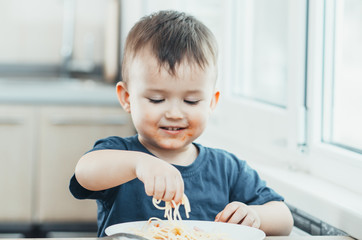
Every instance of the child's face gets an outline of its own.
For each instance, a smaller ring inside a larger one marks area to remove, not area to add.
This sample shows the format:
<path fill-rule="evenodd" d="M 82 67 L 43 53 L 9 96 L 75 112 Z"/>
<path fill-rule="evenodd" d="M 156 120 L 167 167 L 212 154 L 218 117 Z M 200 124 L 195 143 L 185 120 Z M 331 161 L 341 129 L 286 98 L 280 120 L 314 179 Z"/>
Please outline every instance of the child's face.
<path fill-rule="evenodd" d="M 155 150 L 181 150 L 189 146 L 191 142 L 200 136 L 206 126 L 209 115 L 218 102 L 219 92 L 214 91 L 214 84 L 216 76 L 216 70 L 214 66 L 208 67 L 204 70 L 195 65 L 189 66 L 186 61 L 176 68 L 176 76 L 170 75 L 164 67 L 160 68 L 156 60 L 147 49 L 140 52 L 130 64 L 129 69 L 129 82 L 125 83 L 118 83 L 117 90 L 120 101 L 125 110 L 131 113 L 134 125 L 139 135 L 140 142 L 148 148 Z"/>

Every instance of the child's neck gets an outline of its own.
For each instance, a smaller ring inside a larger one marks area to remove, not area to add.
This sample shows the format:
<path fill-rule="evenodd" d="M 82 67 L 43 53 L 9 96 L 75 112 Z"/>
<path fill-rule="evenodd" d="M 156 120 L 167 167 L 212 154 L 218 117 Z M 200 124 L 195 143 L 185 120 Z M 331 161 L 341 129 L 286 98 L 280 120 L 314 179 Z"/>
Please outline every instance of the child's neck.
<path fill-rule="evenodd" d="M 171 164 L 183 166 L 187 166 L 193 163 L 197 157 L 198 155 L 198 151 L 197 147 L 193 144 L 191 144 L 184 149 L 176 150 L 175 150 L 153 151 L 152 149 L 148 149 L 150 152 L 154 154 L 159 158 L 166 161 Z"/>

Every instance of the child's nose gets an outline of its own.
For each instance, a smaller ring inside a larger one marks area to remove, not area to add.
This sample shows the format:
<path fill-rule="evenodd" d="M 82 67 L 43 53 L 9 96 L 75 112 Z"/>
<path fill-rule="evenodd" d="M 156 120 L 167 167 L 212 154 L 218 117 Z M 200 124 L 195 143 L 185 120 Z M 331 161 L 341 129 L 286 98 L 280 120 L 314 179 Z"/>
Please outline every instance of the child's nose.
<path fill-rule="evenodd" d="M 165 114 L 166 118 L 175 119 L 179 119 L 183 118 L 182 110 L 179 108 L 181 107 L 179 107 L 174 104 L 172 105 L 168 108 L 168 109 Z"/>

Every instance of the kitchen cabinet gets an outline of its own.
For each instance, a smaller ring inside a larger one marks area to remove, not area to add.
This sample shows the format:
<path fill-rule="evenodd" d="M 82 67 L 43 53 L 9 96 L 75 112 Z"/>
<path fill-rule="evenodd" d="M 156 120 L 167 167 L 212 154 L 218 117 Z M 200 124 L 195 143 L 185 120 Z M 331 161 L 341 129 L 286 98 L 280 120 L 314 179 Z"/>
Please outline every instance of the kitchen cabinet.
<path fill-rule="evenodd" d="M 59 105 L 27 105 L 23 106 L 11 105 L 0 105 L 0 146 L 1 165 L 0 176 L 1 186 L 0 222 L 16 221 L 40 223 L 77 222 L 96 222 L 96 202 L 91 200 L 76 200 L 70 193 L 68 189 L 69 181 L 79 158 L 93 146 L 94 142 L 98 139 L 113 135 L 122 136 L 132 136 L 135 132 L 129 115 L 118 106 L 81 106 Z"/>
<path fill-rule="evenodd" d="M 96 219 L 96 203 L 92 200 L 76 200 L 70 193 L 68 189 L 69 181 L 74 171 L 75 166 L 80 157 L 87 151 L 91 149 L 96 140 L 102 138 L 115 135 L 120 136 L 128 136 L 134 134 L 129 115 L 122 111 L 120 107 L 74 107 L 69 108 L 68 106 L 55 108 L 49 107 L 43 108 L 40 116 L 39 143 L 39 158 L 38 167 L 39 173 L 37 177 L 38 197 L 36 204 L 38 211 L 38 217 L 40 222 L 65 221 L 69 220 L 78 221 Z"/>
<path fill-rule="evenodd" d="M 13 222 L 27 222 L 32 220 L 33 194 L 34 187 L 33 180 L 34 176 L 33 171 L 33 165 L 35 160 L 33 143 L 35 139 L 35 119 L 32 108 L 26 107 L 22 107 L 4 106 L 0 105 L 0 161 L 1 165 L 0 170 L 0 221 Z"/>

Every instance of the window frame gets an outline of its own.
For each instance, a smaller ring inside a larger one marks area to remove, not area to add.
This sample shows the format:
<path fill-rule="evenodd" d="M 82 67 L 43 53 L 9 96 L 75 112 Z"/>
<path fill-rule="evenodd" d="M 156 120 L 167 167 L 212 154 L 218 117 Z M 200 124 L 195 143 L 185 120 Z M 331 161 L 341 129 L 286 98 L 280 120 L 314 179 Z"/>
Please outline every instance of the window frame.
<path fill-rule="evenodd" d="M 355 152 L 332 143 L 323 141 L 323 127 L 330 127 L 328 126 L 323 126 L 323 118 L 329 112 L 323 112 L 324 98 L 329 96 L 323 96 L 323 83 L 331 82 L 333 77 L 333 60 L 331 56 L 334 52 L 330 52 L 332 42 L 328 42 L 324 47 L 325 39 L 335 33 L 331 25 L 334 6 L 328 5 L 334 1 L 310 1 L 310 19 L 314 24 L 310 26 L 309 32 L 310 32 L 308 55 L 309 55 L 308 64 L 308 84 L 311 95 L 307 102 L 310 110 L 309 117 L 308 139 L 309 151 L 308 161 L 310 162 L 309 167 L 311 174 L 361 194 L 362 189 L 359 183 L 362 182 L 362 177 L 359 175 L 362 170 L 362 154 Z M 341 171 L 348 172 L 348 174 L 340 174 Z M 327 172 L 325 166 L 329 166 Z"/>
<path fill-rule="evenodd" d="M 299 0 L 292 3 L 289 10 L 293 12 L 294 19 L 291 19 L 290 30 L 291 49 L 289 59 L 296 61 L 289 66 L 288 81 L 288 100 L 286 109 L 234 95 L 232 91 L 233 69 L 231 70 L 233 49 L 229 47 L 224 55 L 222 70 L 221 98 L 217 109 L 211 117 L 210 125 L 201 139 L 203 143 L 229 150 L 252 163 L 264 163 L 270 165 L 283 167 L 289 170 L 308 173 L 312 176 L 344 187 L 356 193 L 362 193 L 362 189 L 358 183 L 362 182 L 362 178 L 359 174 L 362 170 L 362 155 L 322 141 L 322 79 L 330 76 L 324 73 L 325 58 L 323 45 L 325 36 L 324 31 L 325 24 L 324 15 L 326 1 L 322 0 L 311 1 L 305 0 Z M 230 16 L 234 8 L 233 2 L 229 1 L 229 20 L 230 25 L 234 19 Z M 224 42 L 232 46 L 233 39 L 226 39 Z M 309 9 L 304 14 L 301 9 Z M 232 116 L 226 120 L 224 116 Z M 341 171 L 347 173 L 342 175 Z M 224 36 L 233 36 L 228 34 Z"/>
<path fill-rule="evenodd" d="M 279 134 L 274 130 L 271 136 L 267 136 L 272 143 L 262 145 L 263 149 L 277 161 L 287 163 L 296 162 L 288 158 L 280 159 L 280 151 L 296 151 L 300 152 L 305 144 L 306 138 L 306 133 L 305 129 L 306 121 L 305 93 L 304 88 L 306 87 L 305 70 L 305 58 L 306 52 L 304 47 L 306 43 L 305 34 L 306 30 L 305 27 L 306 17 L 304 12 L 299 10 L 307 7 L 304 0 L 293 1 L 289 8 L 291 12 L 290 16 L 289 33 L 288 37 L 291 44 L 288 47 L 288 62 L 295 61 L 288 66 L 288 79 L 294 79 L 297 84 L 288 84 L 288 98 L 293 100 L 288 102 L 286 107 L 280 107 L 273 104 L 267 104 L 234 94 L 232 90 L 235 79 L 233 65 L 235 61 L 233 55 L 234 49 L 230 48 L 225 48 L 221 75 L 221 83 L 219 87 L 222 95 L 217 109 L 212 119 L 216 122 L 221 123 L 223 116 L 235 116 L 235 119 L 230 119 L 219 129 L 223 129 L 223 135 L 226 132 L 237 132 L 240 134 L 245 134 L 244 129 L 231 129 L 240 121 L 240 128 L 244 125 L 253 124 L 253 119 L 259 119 L 264 130 L 273 129 L 283 129 Z M 233 46 L 234 41 L 233 28 L 233 13 L 236 7 L 234 0 L 227 1 L 229 12 L 226 13 L 227 20 L 225 20 L 230 27 L 225 29 L 229 31 L 225 35 L 225 46 Z M 265 136 L 249 132 L 247 137 L 252 137 L 254 141 L 265 138 Z M 262 120 L 273 119 L 272 122 Z M 239 114 L 235 109 L 241 110 Z M 293 130 L 298 128 L 298 132 Z M 288 145 L 287 147 L 280 145 Z M 298 90 L 303 89 L 303 91 Z"/>
<path fill-rule="evenodd" d="M 335 91 L 335 84 L 336 76 L 340 75 L 339 61 L 340 62 L 343 54 L 338 46 L 341 40 L 339 33 L 343 30 L 343 24 L 342 20 L 344 17 L 344 1 L 334 1 L 325 2 L 324 31 L 324 62 L 323 66 L 322 93 L 323 100 L 322 101 L 322 142 L 361 154 L 362 150 L 335 140 L 333 136 L 334 134 L 333 124 L 334 120 L 333 112 Z"/>

